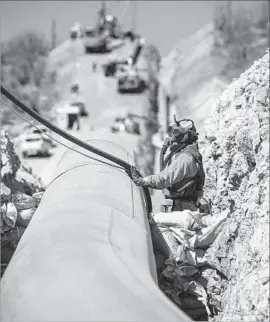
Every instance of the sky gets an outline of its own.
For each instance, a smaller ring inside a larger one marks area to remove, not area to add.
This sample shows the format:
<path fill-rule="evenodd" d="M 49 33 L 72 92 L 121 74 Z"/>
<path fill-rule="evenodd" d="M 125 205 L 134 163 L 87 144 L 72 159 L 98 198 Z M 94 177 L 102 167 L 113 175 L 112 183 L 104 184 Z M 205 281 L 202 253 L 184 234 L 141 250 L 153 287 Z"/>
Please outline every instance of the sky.
<path fill-rule="evenodd" d="M 130 27 L 132 19 L 131 12 L 136 12 L 136 31 L 141 34 L 147 41 L 156 45 L 163 56 L 167 55 L 177 42 L 191 35 L 208 23 L 212 20 L 216 3 L 218 1 L 106 1 L 108 9 L 113 14 L 120 18 L 122 17 L 126 3 L 131 3 L 128 8 L 123 23 L 124 27 Z M 10 1 L 0 1 L 0 37 L 1 41 L 6 41 L 24 31 L 33 30 L 43 32 L 49 42 L 51 38 L 51 32 L 52 20 L 56 19 L 56 27 L 58 38 L 60 42 L 67 40 L 69 36 L 69 29 L 75 21 L 81 22 L 84 26 L 93 24 L 96 11 L 102 1 Z M 233 1 L 234 7 L 239 3 L 243 6 L 249 6 L 257 0 L 251 1 Z"/>

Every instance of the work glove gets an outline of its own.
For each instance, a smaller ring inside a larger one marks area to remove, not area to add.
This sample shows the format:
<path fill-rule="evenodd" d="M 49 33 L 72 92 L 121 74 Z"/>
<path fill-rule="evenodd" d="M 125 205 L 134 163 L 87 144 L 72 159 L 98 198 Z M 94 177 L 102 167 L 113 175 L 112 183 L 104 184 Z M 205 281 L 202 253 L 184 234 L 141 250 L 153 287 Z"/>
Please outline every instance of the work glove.
<path fill-rule="evenodd" d="M 131 169 L 131 177 L 134 183 L 138 186 L 142 186 L 144 185 L 144 181 L 142 176 L 141 175 L 137 170 L 136 167 L 132 166 Z"/>

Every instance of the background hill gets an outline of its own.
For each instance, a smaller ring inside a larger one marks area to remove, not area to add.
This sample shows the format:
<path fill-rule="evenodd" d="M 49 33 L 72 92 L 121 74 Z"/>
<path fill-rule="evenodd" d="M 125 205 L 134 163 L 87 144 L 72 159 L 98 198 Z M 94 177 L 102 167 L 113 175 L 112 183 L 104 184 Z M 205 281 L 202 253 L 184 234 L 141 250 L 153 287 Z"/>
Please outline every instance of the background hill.
<path fill-rule="evenodd" d="M 204 120 L 209 114 L 213 103 L 232 80 L 237 77 L 256 59 L 262 56 L 269 45 L 269 4 L 265 2 L 258 2 L 258 7 L 255 14 L 252 9 L 246 10 L 239 8 L 233 11 L 230 5 L 230 0 L 217 6 L 213 21 L 188 38 L 179 42 L 172 50 L 168 56 L 163 58 L 161 66 L 160 79 L 162 85 L 165 89 L 169 96 L 171 101 L 171 115 L 176 114 L 179 118 L 188 117 L 194 119 L 197 128 L 202 131 L 204 126 Z"/>

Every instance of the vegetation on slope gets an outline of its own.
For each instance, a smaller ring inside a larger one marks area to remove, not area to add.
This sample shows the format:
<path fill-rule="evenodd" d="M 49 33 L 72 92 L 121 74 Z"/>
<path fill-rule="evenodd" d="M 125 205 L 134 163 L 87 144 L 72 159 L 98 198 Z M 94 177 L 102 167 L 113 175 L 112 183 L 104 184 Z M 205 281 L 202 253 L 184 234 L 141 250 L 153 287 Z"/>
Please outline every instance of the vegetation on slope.
<path fill-rule="evenodd" d="M 3 85 L 25 103 L 33 108 L 36 112 L 41 113 L 50 110 L 53 100 L 57 97 L 57 93 L 54 90 L 54 86 L 56 79 L 56 71 L 50 70 L 47 58 L 49 53 L 49 47 L 42 34 L 32 31 L 28 31 L 15 37 L 6 43 L 2 44 L 1 57 L 1 81 Z M 3 105 L 1 108 L 1 115 L 2 125 L 12 125 L 19 121 L 18 117 L 15 116 L 13 112 Z M 42 96 L 47 96 L 45 101 Z"/>

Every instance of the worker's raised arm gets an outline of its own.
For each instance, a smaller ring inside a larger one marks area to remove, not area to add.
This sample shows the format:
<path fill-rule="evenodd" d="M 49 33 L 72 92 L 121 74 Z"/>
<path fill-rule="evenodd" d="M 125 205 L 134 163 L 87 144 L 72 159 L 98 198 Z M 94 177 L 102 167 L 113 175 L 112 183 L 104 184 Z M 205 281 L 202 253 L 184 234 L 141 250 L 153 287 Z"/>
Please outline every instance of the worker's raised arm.
<path fill-rule="evenodd" d="M 184 153 L 172 161 L 170 165 L 168 166 L 158 174 L 145 177 L 144 178 L 136 176 L 136 170 L 132 171 L 132 176 L 135 183 L 140 186 L 147 186 L 154 189 L 162 190 L 167 188 L 171 188 L 174 184 L 179 183 L 182 181 L 185 181 L 190 178 L 191 179 L 195 177 L 197 173 L 199 168 L 197 163 L 193 157 L 188 154 Z"/>

